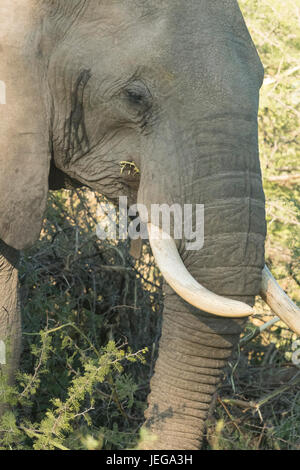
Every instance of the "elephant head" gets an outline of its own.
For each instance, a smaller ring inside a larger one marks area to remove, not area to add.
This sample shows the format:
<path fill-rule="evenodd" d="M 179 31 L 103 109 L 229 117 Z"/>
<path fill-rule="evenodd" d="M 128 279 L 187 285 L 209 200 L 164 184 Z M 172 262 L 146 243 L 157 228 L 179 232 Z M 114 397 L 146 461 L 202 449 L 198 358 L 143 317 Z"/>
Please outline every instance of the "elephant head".
<path fill-rule="evenodd" d="M 157 436 L 154 449 L 198 449 L 201 442 L 205 420 L 223 368 L 237 342 L 247 316 L 251 314 L 255 296 L 260 292 L 275 311 L 299 334 L 299 311 L 278 286 L 264 265 L 265 221 L 265 203 L 258 152 L 257 121 L 259 90 L 263 80 L 263 68 L 244 21 L 236 0 L 77 0 L 17 0 L 12 9 L 10 0 L 2 0 L 0 16 L 6 20 L 1 31 L 2 80 L 6 83 L 7 104 L 1 108 L 0 130 L 2 142 L 0 185 L 0 238 L 13 248 L 22 249 L 35 241 L 40 230 L 50 176 L 50 188 L 58 188 L 66 182 L 85 185 L 113 200 L 124 195 L 148 209 L 144 222 L 148 224 L 150 242 L 156 260 L 166 281 L 163 325 L 159 356 L 151 383 L 146 425 Z M 155 237 L 163 229 L 151 219 L 151 207 L 155 205 L 204 205 L 204 245 L 200 250 L 188 249 L 185 237 L 175 242 L 171 237 Z M 122 161 L 133 162 L 141 171 L 131 176 L 119 170 Z"/>

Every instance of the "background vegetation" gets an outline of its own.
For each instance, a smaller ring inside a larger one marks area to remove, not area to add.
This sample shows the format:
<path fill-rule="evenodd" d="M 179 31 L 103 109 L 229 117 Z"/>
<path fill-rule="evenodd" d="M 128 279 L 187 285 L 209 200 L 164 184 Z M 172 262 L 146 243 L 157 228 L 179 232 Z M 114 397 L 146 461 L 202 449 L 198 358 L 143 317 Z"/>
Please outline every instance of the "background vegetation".
<path fill-rule="evenodd" d="M 64 191 L 50 194 L 47 217 L 40 240 L 34 248 L 23 254 L 20 279 L 23 304 L 23 353 L 17 387 L 5 387 L 4 399 L 14 405 L 14 411 L 8 411 L 0 424 L 0 449 L 115 449 L 134 448 L 137 444 L 159 340 L 163 299 L 160 287 L 160 277 L 147 245 L 143 245 L 143 255 L 137 263 L 130 255 L 128 241 L 104 242 L 97 239 L 95 232 L 97 202 L 103 199 L 84 190 L 70 192 Z M 299 143 L 300 7 L 299 0 L 240 0 L 241 7 L 265 68 L 265 81 L 262 89 L 259 119 L 261 160 L 267 203 L 268 230 L 267 261 L 282 286 L 295 301 L 300 301 L 299 227 L 300 187 Z M 216 398 L 216 410 L 209 420 L 205 447 L 215 449 L 300 449 L 300 404 L 299 369 L 291 360 L 295 338 L 280 322 L 251 340 L 246 338 L 272 317 L 267 308 L 258 301 L 256 307 L 257 314 L 249 323 L 244 339 L 229 366 Z"/>

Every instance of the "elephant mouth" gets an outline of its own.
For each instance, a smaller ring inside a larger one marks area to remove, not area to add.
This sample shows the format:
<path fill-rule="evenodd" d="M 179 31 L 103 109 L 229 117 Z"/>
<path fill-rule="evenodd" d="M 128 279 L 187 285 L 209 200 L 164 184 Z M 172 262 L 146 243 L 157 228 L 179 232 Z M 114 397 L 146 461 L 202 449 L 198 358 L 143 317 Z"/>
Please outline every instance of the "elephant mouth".
<path fill-rule="evenodd" d="M 245 317 L 254 313 L 252 308 L 248 305 L 242 302 L 230 299 L 216 294 L 207 289 L 195 280 L 185 266 L 178 252 L 174 239 L 157 226 L 151 223 L 148 223 L 149 240 L 155 260 L 165 280 L 178 295 L 191 305 L 214 315 L 235 318 Z M 300 310 L 285 293 L 278 284 L 267 267 L 266 265 L 262 272 L 262 281 L 260 295 L 271 309 L 273 313 L 279 317 L 282 321 L 288 325 L 291 330 L 300 336 Z"/>

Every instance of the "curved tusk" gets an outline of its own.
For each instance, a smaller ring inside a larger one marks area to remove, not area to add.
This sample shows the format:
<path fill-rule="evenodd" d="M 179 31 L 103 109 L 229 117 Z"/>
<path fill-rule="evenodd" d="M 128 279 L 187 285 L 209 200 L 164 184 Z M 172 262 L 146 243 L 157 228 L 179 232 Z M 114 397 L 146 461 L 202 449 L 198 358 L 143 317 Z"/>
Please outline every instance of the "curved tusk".
<path fill-rule="evenodd" d="M 163 276 L 167 282 L 177 294 L 190 304 L 206 312 L 225 317 L 244 317 L 253 314 L 252 308 L 246 304 L 217 295 L 205 288 L 195 280 L 187 270 L 178 252 L 174 239 L 168 235 L 159 228 L 151 223 L 148 223 L 149 240 L 152 248 L 153 254 Z"/>
<path fill-rule="evenodd" d="M 269 306 L 274 313 L 276 315 L 285 323 L 289 326 L 291 330 L 300 336 L 300 310 L 292 301 L 279 285 L 267 267 L 266 265 L 263 270 L 262 277 L 261 297 Z"/>

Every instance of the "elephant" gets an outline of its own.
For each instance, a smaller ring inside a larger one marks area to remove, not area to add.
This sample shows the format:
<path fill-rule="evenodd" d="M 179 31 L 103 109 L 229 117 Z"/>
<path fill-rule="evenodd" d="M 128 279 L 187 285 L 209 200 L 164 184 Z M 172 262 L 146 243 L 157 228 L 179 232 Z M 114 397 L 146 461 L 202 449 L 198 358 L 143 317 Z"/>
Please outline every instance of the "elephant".
<path fill-rule="evenodd" d="M 1 369 L 11 383 L 18 364 L 21 346 L 21 332 L 18 293 L 18 262 L 20 250 L 32 246 L 39 236 L 45 209 L 48 190 L 83 185 L 116 202 L 121 196 L 148 209 L 143 221 L 147 226 L 153 254 L 164 279 L 164 306 L 161 339 L 145 417 L 145 427 L 154 438 L 141 444 L 143 449 L 196 450 L 201 447 L 207 417 L 224 368 L 238 342 L 257 295 L 261 295 L 275 313 L 296 333 L 300 332 L 300 311 L 281 289 L 266 266 L 264 251 L 266 232 L 265 201 L 259 157 L 257 120 L 260 88 L 263 82 L 264 70 L 236 0 L 45 0 L 1 0 L 0 13 L 1 82 L 5 83 L 6 101 L 1 105 L 0 134 L 0 319 Z M 204 244 L 200 250 L 187 250 L 185 235 L 180 240 L 164 234 L 164 228 L 149 217 L 153 204 L 204 205 Z M 140 169 L 135 175 L 120 171 L 120 162 L 129 161 Z"/>

